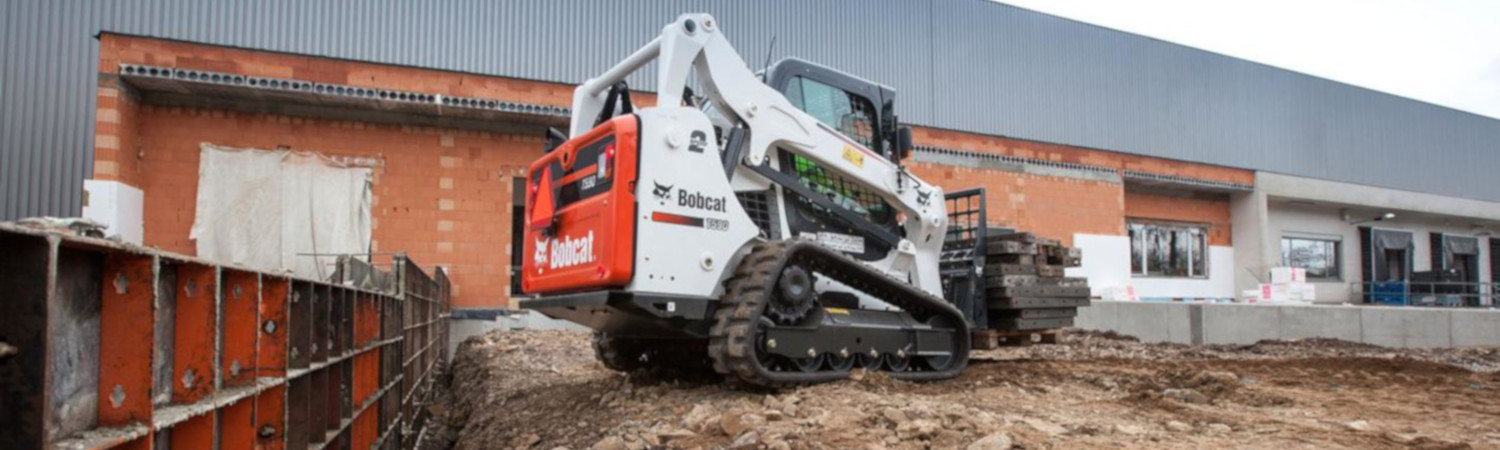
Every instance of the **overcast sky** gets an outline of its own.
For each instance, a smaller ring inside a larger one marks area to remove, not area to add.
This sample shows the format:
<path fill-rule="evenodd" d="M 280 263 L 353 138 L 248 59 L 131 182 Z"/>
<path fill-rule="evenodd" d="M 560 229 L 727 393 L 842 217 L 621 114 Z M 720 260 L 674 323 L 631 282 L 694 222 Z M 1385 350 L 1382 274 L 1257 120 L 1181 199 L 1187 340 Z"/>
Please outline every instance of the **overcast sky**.
<path fill-rule="evenodd" d="M 1500 0 L 1021 0 L 1002 0 L 1008 4 L 1151 37 L 1500 119 Z"/>

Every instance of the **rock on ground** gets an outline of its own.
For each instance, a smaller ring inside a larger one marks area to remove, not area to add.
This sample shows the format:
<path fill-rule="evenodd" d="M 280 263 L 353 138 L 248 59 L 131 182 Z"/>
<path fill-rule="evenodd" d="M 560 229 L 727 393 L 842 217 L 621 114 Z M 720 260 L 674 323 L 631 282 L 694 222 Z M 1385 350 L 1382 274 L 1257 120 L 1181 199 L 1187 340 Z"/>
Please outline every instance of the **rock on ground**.
<path fill-rule="evenodd" d="M 977 352 L 969 368 L 956 380 L 922 383 L 901 382 L 875 371 L 857 380 L 769 391 L 726 382 L 715 374 L 615 373 L 594 362 L 588 334 L 562 331 L 499 331 L 469 339 L 455 354 L 447 377 L 449 388 L 439 404 L 429 405 L 431 444 L 419 450 L 467 450 L 501 448 L 638 449 L 906 449 L 1205 448 L 1255 446 L 1269 448 L 1343 447 L 1498 448 L 1500 437 L 1500 398 L 1486 394 L 1500 388 L 1500 349 L 1423 350 L 1392 349 L 1328 340 L 1265 342 L 1249 346 L 1189 346 L 1143 343 L 1107 333 L 1069 332 L 1059 343 Z"/>

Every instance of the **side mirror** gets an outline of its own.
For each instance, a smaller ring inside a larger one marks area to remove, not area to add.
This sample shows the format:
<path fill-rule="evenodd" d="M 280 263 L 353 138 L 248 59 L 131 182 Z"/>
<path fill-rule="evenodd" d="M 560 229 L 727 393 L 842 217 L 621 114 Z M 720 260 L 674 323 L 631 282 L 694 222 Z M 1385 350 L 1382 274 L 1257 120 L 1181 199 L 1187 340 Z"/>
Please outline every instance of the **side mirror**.
<path fill-rule="evenodd" d="M 895 142 L 896 148 L 895 154 L 897 162 L 904 160 L 910 155 L 913 149 L 913 136 L 912 129 L 908 126 L 903 126 L 897 129 Z"/>
<path fill-rule="evenodd" d="M 567 136 L 555 128 L 548 127 L 544 136 L 546 141 L 544 148 L 544 153 L 549 153 L 566 142 L 568 140 Z"/>

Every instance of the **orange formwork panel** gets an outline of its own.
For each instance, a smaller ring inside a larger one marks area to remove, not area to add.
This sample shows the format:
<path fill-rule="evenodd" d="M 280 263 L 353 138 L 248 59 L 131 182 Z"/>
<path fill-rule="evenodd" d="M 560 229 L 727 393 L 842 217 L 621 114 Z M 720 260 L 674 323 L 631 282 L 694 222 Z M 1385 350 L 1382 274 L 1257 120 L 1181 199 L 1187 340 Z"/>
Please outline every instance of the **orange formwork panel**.
<path fill-rule="evenodd" d="M 352 437 L 353 448 L 367 449 L 372 447 L 376 440 L 378 435 L 377 425 L 378 425 L 376 414 L 372 412 L 367 412 L 362 414 L 354 421 L 351 433 Z"/>
<path fill-rule="evenodd" d="M 426 416 L 421 404 L 431 401 L 445 356 L 448 281 L 441 269 L 433 277 L 399 254 L 389 275 L 358 261 L 349 263 L 366 282 L 345 279 L 307 280 L 108 241 L 0 223 L 0 289 L 11 294 L 0 310 L 13 326 L 0 329 L 0 336 L 23 351 L 0 365 L 0 376 L 21 381 L 0 387 L 0 418 L 7 424 L 22 424 L 23 432 L 0 433 L 0 449 L 208 449 L 411 448 Z M 421 318 L 408 326 L 405 318 Z"/>
<path fill-rule="evenodd" d="M 242 270 L 224 269 L 222 273 L 221 306 L 222 339 L 220 363 L 221 385 L 225 388 L 240 387 L 252 384 L 257 376 L 256 361 L 261 285 L 258 274 Z"/>
<path fill-rule="evenodd" d="M 367 352 L 355 356 L 354 360 L 353 393 L 353 403 L 356 407 L 368 401 L 378 388 L 379 378 L 379 356 L 377 352 Z"/>
<path fill-rule="evenodd" d="M 164 431 L 167 436 L 171 449 L 213 449 L 216 431 L 216 411 L 194 417 L 173 426 Z"/>
<path fill-rule="evenodd" d="M 278 386 L 266 390 L 255 398 L 255 414 L 256 432 L 254 449 L 259 450 L 282 450 L 286 448 L 286 437 L 287 413 L 286 394 L 287 386 Z"/>
<path fill-rule="evenodd" d="M 218 421 L 220 437 L 220 445 L 219 450 L 253 450 L 257 443 L 256 402 L 256 398 L 245 398 L 220 409 Z"/>
<path fill-rule="evenodd" d="M 153 356 L 154 328 L 152 320 L 156 298 L 156 257 L 128 254 L 110 254 L 104 261 L 99 355 L 98 422 L 101 427 L 114 427 L 133 424 L 149 424 L 152 419 Z"/>
<path fill-rule="evenodd" d="M 173 375 L 171 379 L 172 392 L 171 401 L 175 404 L 188 404 L 198 402 L 213 392 L 216 372 L 214 364 L 217 322 L 217 298 L 218 274 L 215 267 L 194 263 L 173 264 L 177 269 L 174 331 L 172 351 Z"/>
<path fill-rule="evenodd" d="M 287 307 L 290 300 L 291 280 L 282 277 L 264 276 L 261 280 L 261 292 L 258 316 L 259 317 L 255 372 L 257 377 L 278 377 L 286 375 L 288 364 L 287 350 L 289 345 L 288 334 Z"/>

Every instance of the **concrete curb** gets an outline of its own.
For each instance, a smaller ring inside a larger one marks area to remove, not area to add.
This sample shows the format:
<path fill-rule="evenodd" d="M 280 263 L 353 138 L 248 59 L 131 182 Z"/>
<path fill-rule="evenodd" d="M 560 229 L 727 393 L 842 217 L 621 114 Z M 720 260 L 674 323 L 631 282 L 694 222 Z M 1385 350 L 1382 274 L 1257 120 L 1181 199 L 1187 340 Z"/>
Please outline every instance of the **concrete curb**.
<path fill-rule="evenodd" d="M 1252 344 L 1259 341 L 1310 338 L 1328 338 L 1390 347 L 1411 348 L 1500 347 L 1500 310 L 1353 306 L 1123 302 L 1097 301 L 1089 308 L 1080 308 L 1075 324 L 1079 328 L 1116 332 L 1136 337 L 1146 342 L 1163 342 L 1198 345 L 1209 344 Z"/>

